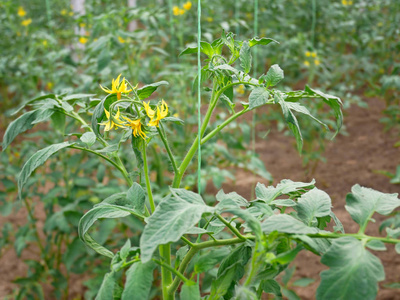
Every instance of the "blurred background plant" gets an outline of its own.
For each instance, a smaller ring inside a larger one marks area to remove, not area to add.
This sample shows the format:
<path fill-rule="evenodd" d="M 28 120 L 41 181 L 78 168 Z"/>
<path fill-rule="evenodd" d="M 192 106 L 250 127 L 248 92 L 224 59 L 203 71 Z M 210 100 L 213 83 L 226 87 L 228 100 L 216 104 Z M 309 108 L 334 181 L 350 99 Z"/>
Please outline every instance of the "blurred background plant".
<path fill-rule="evenodd" d="M 23 103 L 41 95 L 81 93 L 88 94 L 86 103 L 81 104 L 84 110 L 98 104 L 99 84 L 106 85 L 120 73 L 141 86 L 151 82 L 166 80 L 170 83 L 167 90 L 160 87 L 158 92 L 171 106 L 180 108 L 178 118 L 185 120 L 186 126 L 174 126 L 174 148 L 181 148 L 177 153 L 186 147 L 188 133 L 196 130 L 196 104 L 193 85 L 196 63 L 194 56 L 177 57 L 181 51 L 196 42 L 196 2 L 169 0 L 80 0 L 22 0 L 18 1 L 4 0 L 0 4 L 1 41 L 0 74 L 0 133 L 4 131 Z M 281 43 L 256 52 L 255 60 L 267 63 L 255 65 L 255 73 L 262 74 L 276 62 L 286 71 L 282 89 L 297 87 L 303 90 L 305 83 L 342 97 L 345 109 L 354 104 L 367 108 L 362 96 L 385 100 L 387 107 L 382 121 L 389 132 L 399 132 L 400 48 L 400 2 L 395 0 L 343 1 L 318 0 L 271 0 L 261 2 L 258 9 L 259 37 L 271 37 Z M 28 212 L 26 224 L 4 223 L 0 240 L 1 256 L 12 240 L 18 256 L 37 245 L 41 261 L 27 260 L 28 269 L 27 276 L 16 280 L 17 288 L 11 298 L 42 297 L 44 283 L 50 279 L 57 298 L 67 298 L 70 293 L 69 285 L 71 274 L 93 274 L 106 272 L 107 268 L 95 253 L 85 248 L 77 238 L 77 222 L 86 210 L 99 200 L 121 190 L 121 175 L 110 173 L 104 165 L 98 165 L 98 159 L 79 153 L 69 152 L 34 174 L 28 183 L 29 197 L 25 203 L 16 202 L 16 177 L 24 161 L 36 151 L 57 140 L 62 141 L 66 127 L 79 129 L 76 124 L 66 122 L 63 116 L 54 114 L 47 125 L 39 125 L 26 136 L 0 154 L 0 176 L 1 180 L 0 213 L 7 216 L 25 206 Z M 226 180 L 236 181 L 232 171 L 242 168 L 270 181 L 272 176 L 262 161 L 250 150 L 252 126 L 250 120 L 246 123 L 232 123 L 228 130 L 241 132 L 240 139 L 234 139 L 228 132 L 221 136 L 223 143 L 208 144 L 203 151 L 203 192 L 207 192 L 207 183 L 219 189 Z M 209 42 L 220 36 L 222 30 L 235 32 L 241 39 L 250 39 L 254 34 L 254 2 L 239 0 L 215 1 L 203 0 L 203 40 Z M 301 118 L 304 140 L 303 161 L 310 176 L 320 161 L 324 161 L 324 144 L 333 135 L 308 118 Z M 256 140 L 267 139 L 270 127 L 286 130 L 279 111 L 270 110 L 257 116 L 255 126 Z M 139 230 L 141 225 L 126 217 L 123 221 L 104 221 L 95 240 L 105 242 L 117 226 L 121 235 Z M 151 172 L 156 184 L 161 187 L 166 179 L 160 162 L 168 158 L 155 141 L 151 146 L 153 159 Z M 312 114 L 329 125 L 333 125 L 327 114 L 317 102 L 307 104 Z M 87 287 L 87 299 L 93 298 L 101 282 L 89 279 L 84 283 Z M 230 112 L 228 106 L 221 106 L 213 121 L 217 126 Z M 196 177 L 187 176 L 183 185 L 191 189 L 196 188 Z M 243 86 L 233 92 L 244 99 L 249 93 Z M 39 211 L 45 211 L 44 223 L 35 215 Z M 127 155 L 121 155 L 128 161 L 132 154 L 125 149 Z M 58 129 L 57 133 L 46 129 L 48 125 Z M 398 172 L 392 175 L 392 181 L 399 177 Z"/>

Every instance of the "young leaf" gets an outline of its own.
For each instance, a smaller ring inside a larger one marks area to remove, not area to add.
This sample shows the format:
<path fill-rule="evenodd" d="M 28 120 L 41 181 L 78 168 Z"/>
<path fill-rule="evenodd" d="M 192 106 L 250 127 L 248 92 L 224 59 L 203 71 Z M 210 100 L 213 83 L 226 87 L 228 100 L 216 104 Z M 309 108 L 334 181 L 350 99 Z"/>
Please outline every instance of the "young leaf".
<path fill-rule="evenodd" d="M 387 215 L 393 211 L 396 208 L 400 206 L 400 200 L 397 193 L 393 194 L 382 193 L 375 190 L 368 188 L 362 187 L 357 184 L 352 187 L 351 192 L 346 197 L 346 204 L 345 208 L 350 214 L 353 220 L 360 225 L 360 228 L 365 228 L 370 219 L 375 212 L 383 215 Z"/>
<path fill-rule="evenodd" d="M 33 155 L 29 159 L 24 165 L 21 171 L 18 176 L 18 189 L 19 197 L 21 198 L 22 191 L 23 187 L 31 174 L 35 169 L 41 165 L 52 155 L 58 151 L 70 146 L 74 143 L 64 142 L 63 143 L 55 144 L 49 146 L 43 149 L 38 151 Z"/>
<path fill-rule="evenodd" d="M 310 117 L 317 122 L 323 126 L 327 129 L 328 129 L 328 126 L 324 123 L 318 119 L 313 116 L 306 107 L 302 106 L 300 103 L 294 102 L 285 102 L 289 108 L 289 109 L 294 110 L 298 112 L 306 115 Z"/>
<path fill-rule="evenodd" d="M 166 81 L 162 81 L 154 83 L 153 83 L 142 87 L 137 90 L 137 94 L 141 100 L 145 99 L 151 96 L 151 95 L 159 86 L 164 85 L 168 85 L 170 84 Z"/>
<path fill-rule="evenodd" d="M 278 297 L 282 297 L 281 288 L 279 284 L 276 280 L 272 279 L 267 279 L 269 280 L 264 280 L 262 281 L 260 286 L 264 292 L 268 294 L 272 294 Z"/>
<path fill-rule="evenodd" d="M 298 216 L 306 225 L 311 226 L 316 217 L 320 217 L 329 216 L 331 209 L 331 200 L 328 194 L 325 192 L 316 188 L 314 188 L 301 196 L 298 200 L 297 206 L 295 208 L 298 213 Z"/>
<path fill-rule="evenodd" d="M 135 209 L 143 214 L 145 213 L 145 193 L 143 189 L 138 183 L 134 182 L 133 184 L 127 192 L 126 196 L 130 203 L 132 203 L 132 204 Z"/>
<path fill-rule="evenodd" d="M 257 107 L 261 106 L 267 103 L 269 99 L 269 91 L 263 87 L 255 87 L 252 91 L 249 96 L 249 109 L 253 109 Z"/>
<path fill-rule="evenodd" d="M 280 65 L 274 64 L 276 65 L 272 65 L 265 76 L 265 80 L 267 87 L 271 86 L 275 86 L 277 84 L 284 78 L 284 74 L 283 70 L 278 66 Z"/>
<path fill-rule="evenodd" d="M 87 144 L 88 147 L 90 147 L 95 143 L 96 139 L 96 135 L 92 132 L 85 132 L 80 138 L 80 139 L 83 143 Z"/>
<path fill-rule="evenodd" d="M 289 215 L 283 214 L 279 215 L 274 215 L 265 220 L 261 225 L 262 229 L 264 233 L 269 233 L 275 231 L 292 234 L 303 234 L 316 233 L 320 230 L 314 227 L 309 227 L 300 221 L 294 218 Z"/>
<path fill-rule="evenodd" d="M 280 43 L 275 40 L 270 38 L 264 38 L 266 37 L 261 38 L 255 37 L 250 40 L 249 41 L 249 46 L 252 47 L 256 45 L 267 45 L 272 42 L 279 44 Z"/>
<path fill-rule="evenodd" d="M 251 62 L 252 58 L 250 50 L 250 47 L 248 42 L 243 42 L 242 46 L 240 50 L 240 54 L 239 58 L 240 62 L 240 66 L 241 66 L 244 72 L 244 73 L 248 74 L 251 68 Z"/>
<path fill-rule="evenodd" d="M 153 214 L 147 219 L 147 224 L 145 227 L 140 239 L 141 257 L 143 262 L 149 261 L 154 251 L 158 245 L 165 244 L 172 242 L 178 241 L 181 236 L 190 228 L 199 222 L 203 213 L 211 212 L 215 211 L 215 208 L 207 206 L 198 194 L 182 189 L 170 189 L 173 195 L 164 199 L 157 207 Z"/>
<path fill-rule="evenodd" d="M 122 300 L 137 300 L 148 299 L 153 280 L 153 271 L 156 265 L 151 261 L 143 264 L 143 263 L 139 261 L 131 266 L 126 273 L 126 280 L 124 289 L 122 295 Z"/>
<path fill-rule="evenodd" d="M 329 267 L 330 269 L 322 272 L 320 285 L 317 290 L 317 299 L 335 299 L 372 300 L 376 298 L 378 287 L 378 282 L 384 280 L 385 276 L 384 270 L 380 260 L 365 249 L 362 242 L 352 237 L 343 237 L 333 241 L 327 253 L 322 256 L 321 262 Z"/>
<path fill-rule="evenodd" d="M 315 183 L 314 178 L 310 183 L 296 182 L 288 179 L 284 179 L 275 187 L 271 186 L 267 187 L 264 184 L 258 183 L 255 190 L 256 194 L 258 200 L 262 200 L 264 202 L 268 204 L 276 198 L 282 195 L 288 194 L 296 191 L 306 189 L 313 188 Z"/>

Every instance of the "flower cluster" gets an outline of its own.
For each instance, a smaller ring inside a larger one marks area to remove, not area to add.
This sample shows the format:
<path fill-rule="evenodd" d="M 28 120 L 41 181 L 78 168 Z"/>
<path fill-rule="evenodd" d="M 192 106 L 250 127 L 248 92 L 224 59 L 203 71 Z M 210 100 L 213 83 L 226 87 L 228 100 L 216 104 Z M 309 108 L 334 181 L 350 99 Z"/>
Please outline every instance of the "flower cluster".
<path fill-rule="evenodd" d="M 18 11 L 17 13 L 19 17 L 23 18 L 27 14 L 23 7 L 21 6 L 19 6 Z M 21 21 L 21 25 L 25 26 L 25 27 L 29 26 L 32 22 L 32 19 L 30 18 L 26 19 Z"/>
<path fill-rule="evenodd" d="M 190 10 L 192 6 L 192 3 L 189 1 L 187 1 L 187 2 L 183 4 L 182 8 L 177 7 L 179 6 L 174 6 L 173 9 L 173 14 L 176 16 L 183 15 L 185 12 L 186 11 Z"/>
<path fill-rule="evenodd" d="M 310 61 L 309 61 L 311 58 L 311 62 L 316 66 L 318 66 L 320 65 L 320 61 L 318 57 L 316 52 L 305 51 L 305 55 L 307 58 L 308 59 L 304 61 L 304 65 L 307 67 L 311 66 L 310 65 Z"/>
<path fill-rule="evenodd" d="M 349 0 L 342 0 L 342 5 L 347 6 L 354 4 L 353 3 L 353 1 Z"/>
<path fill-rule="evenodd" d="M 128 129 L 132 129 L 132 133 L 134 137 L 140 137 L 144 139 L 147 137 L 145 130 L 145 126 L 158 127 L 160 121 L 168 115 L 168 107 L 166 102 L 163 100 L 157 105 L 155 110 L 150 107 L 150 103 L 142 102 L 143 107 L 137 111 L 138 117 L 136 118 L 130 118 L 125 115 L 121 115 L 119 108 L 113 116 L 110 111 L 104 110 L 107 120 L 98 124 L 105 126 L 104 130 L 109 131 L 114 128 L 116 129 L 121 128 Z M 117 99 L 120 100 L 122 94 L 127 94 L 133 90 L 128 88 L 127 84 L 124 77 L 120 82 L 121 73 L 117 78 L 112 80 L 112 88 L 110 89 L 99 86 L 107 93 L 117 95 Z M 145 119 L 145 115 L 140 115 L 145 113 L 150 120 L 146 125 L 141 121 Z"/>

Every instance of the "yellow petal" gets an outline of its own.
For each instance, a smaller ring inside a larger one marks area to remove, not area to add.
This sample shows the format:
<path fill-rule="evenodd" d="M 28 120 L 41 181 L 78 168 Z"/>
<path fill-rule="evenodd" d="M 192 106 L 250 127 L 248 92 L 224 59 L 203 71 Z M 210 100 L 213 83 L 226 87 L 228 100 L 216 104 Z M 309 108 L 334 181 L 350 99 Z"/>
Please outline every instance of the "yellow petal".
<path fill-rule="evenodd" d="M 107 93 L 111 93 L 109 94 L 113 93 L 110 89 L 106 88 L 105 88 L 100 84 L 101 89 Z"/>

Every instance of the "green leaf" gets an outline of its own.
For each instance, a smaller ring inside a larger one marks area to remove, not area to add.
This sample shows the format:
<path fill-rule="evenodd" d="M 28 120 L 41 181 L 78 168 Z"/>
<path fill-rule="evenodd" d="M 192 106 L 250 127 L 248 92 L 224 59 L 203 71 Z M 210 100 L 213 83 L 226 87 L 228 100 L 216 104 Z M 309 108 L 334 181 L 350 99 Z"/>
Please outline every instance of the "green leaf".
<path fill-rule="evenodd" d="M 3 152 L 10 144 L 14 140 L 16 136 L 23 132 L 32 128 L 36 123 L 47 120 L 54 112 L 54 110 L 46 109 L 36 109 L 38 110 L 31 111 L 24 114 L 10 123 L 5 132 L 2 143 Z"/>
<path fill-rule="evenodd" d="M 325 192 L 316 188 L 314 188 L 301 196 L 298 200 L 297 206 L 294 209 L 298 212 L 298 216 L 306 225 L 311 226 L 314 220 L 316 224 L 316 218 L 319 217 L 329 216 L 331 211 L 331 200 L 328 194 Z"/>
<path fill-rule="evenodd" d="M 386 251 L 387 249 L 385 245 L 382 241 L 378 240 L 371 240 L 367 242 L 366 247 L 367 247 L 372 250 L 379 251 Z"/>
<path fill-rule="evenodd" d="M 278 296 L 278 297 L 282 297 L 281 288 L 279 284 L 276 280 L 272 279 L 267 279 L 269 280 L 263 280 L 260 285 L 260 286 L 264 292 L 268 294 L 272 294 Z"/>
<path fill-rule="evenodd" d="M 146 85 L 138 89 L 137 88 L 137 93 L 140 99 L 142 100 L 147 98 L 150 97 L 153 92 L 160 86 L 164 85 L 168 85 L 170 84 L 166 81 L 161 81 L 159 82 L 154 83 L 147 85 Z"/>
<path fill-rule="evenodd" d="M 108 153 L 115 152 L 119 150 L 119 144 L 114 144 L 110 145 L 98 150 L 96 150 L 96 152 L 101 153 Z"/>
<path fill-rule="evenodd" d="M 83 143 L 87 144 L 88 147 L 90 147 L 95 143 L 96 139 L 96 135 L 92 132 L 85 132 L 80 138 L 80 139 Z"/>
<path fill-rule="evenodd" d="M 79 99 L 91 97 L 96 96 L 96 94 L 91 94 L 77 93 L 79 94 L 74 94 L 68 95 L 62 98 L 63 101 L 66 101 Z"/>
<path fill-rule="evenodd" d="M 99 55 L 97 57 L 97 71 L 99 72 L 101 71 L 108 66 L 109 63 L 111 62 L 112 58 L 107 48 L 103 48 L 103 49 Z"/>
<path fill-rule="evenodd" d="M 193 282 L 189 282 L 182 285 L 180 296 L 180 300 L 200 300 L 201 298 L 200 292 L 198 284 L 192 283 Z"/>
<path fill-rule="evenodd" d="M 198 49 L 197 51 L 198 47 L 189 47 L 187 48 L 181 52 L 178 56 L 179 57 L 184 55 L 197 53 Z"/>
<path fill-rule="evenodd" d="M 262 229 L 264 233 L 269 233 L 275 231 L 292 234 L 307 234 L 316 233 L 320 231 L 314 227 L 309 227 L 300 221 L 288 215 L 284 214 L 274 215 L 265 220 L 261 225 Z"/>
<path fill-rule="evenodd" d="M 334 96 L 327 94 L 324 93 L 318 90 L 313 89 L 306 85 L 305 90 L 305 91 L 312 95 L 316 95 L 320 97 L 324 100 L 324 102 L 328 104 L 334 111 L 337 122 L 337 127 L 336 134 L 337 134 L 342 126 L 343 122 L 343 115 L 341 109 L 342 103 L 339 97 Z"/>
<path fill-rule="evenodd" d="M 281 253 L 275 257 L 272 261 L 272 262 L 276 262 L 280 264 L 288 264 L 294 260 L 299 252 L 303 249 L 303 246 L 301 245 L 297 245 L 297 247 L 286 252 L 282 253 Z"/>
<path fill-rule="evenodd" d="M 154 251 L 158 245 L 165 244 L 172 242 L 178 241 L 185 232 L 199 222 L 203 213 L 214 212 L 215 208 L 206 206 L 200 195 L 183 189 L 171 189 L 172 195 L 166 198 L 159 204 L 154 212 L 150 217 L 146 219 L 147 223 L 142 234 L 140 239 L 141 257 L 143 262 L 149 261 Z"/>
<path fill-rule="evenodd" d="M 116 283 L 115 272 L 111 271 L 113 272 L 106 273 L 104 277 L 98 293 L 95 299 L 96 300 L 108 300 L 113 299 L 113 297 L 114 287 Z"/>
<path fill-rule="evenodd" d="M 146 198 L 145 193 L 143 189 L 138 183 L 134 182 L 133 184 L 127 192 L 126 197 L 137 211 L 143 214 L 145 213 L 145 200 Z"/>
<path fill-rule="evenodd" d="M 296 182 L 288 179 L 284 179 L 275 187 L 271 186 L 267 187 L 264 184 L 258 183 L 255 190 L 257 199 L 269 204 L 279 196 L 302 190 L 312 188 L 314 187 L 315 182 L 314 178 L 310 183 Z"/>
<path fill-rule="evenodd" d="M 126 280 L 124 289 L 122 295 L 122 300 L 138 300 L 149 299 L 149 295 L 153 280 L 153 271 L 156 265 L 151 261 L 143 264 L 143 263 L 139 261 L 131 266 L 126 273 Z"/>
<path fill-rule="evenodd" d="M 223 190 L 220 190 L 217 194 L 215 199 L 219 202 L 216 207 L 221 210 L 231 207 L 247 207 L 249 206 L 249 202 L 244 198 L 240 195 L 235 192 L 231 192 L 227 194 L 225 194 Z"/>
<path fill-rule="evenodd" d="M 237 262 L 232 265 L 229 266 L 221 276 L 217 276 L 219 277 L 214 281 L 212 283 L 211 291 L 208 300 L 218 300 L 226 294 L 231 285 L 234 280 L 235 276 L 237 272 L 236 267 L 236 266 L 240 264 Z"/>
<path fill-rule="evenodd" d="M 51 118 L 53 128 L 62 134 L 66 133 L 65 132 L 66 115 L 63 113 L 59 111 L 55 111 Z"/>
<path fill-rule="evenodd" d="M 130 249 L 131 247 L 131 243 L 130 239 L 127 239 L 127 240 L 123 247 L 121 248 L 120 253 L 120 258 L 124 261 L 125 261 L 129 254 Z"/>
<path fill-rule="evenodd" d="M 244 41 L 240 50 L 240 54 L 239 58 L 240 62 L 240 66 L 241 66 L 244 72 L 244 73 L 248 74 L 251 68 L 251 64 L 252 58 L 250 50 L 250 48 L 249 44 L 246 40 L 245 43 Z"/>
<path fill-rule="evenodd" d="M 331 246 L 327 253 L 325 253 L 320 261 L 331 269 L 321 272 L 321 283 L 317 290 L 317 299 L 343 299 L 362 300 L 375 299 L 378 291 L 378 282 L 384 280 L 385 276 L 384 270 L 380 260 L 365 249 L 362 242 L 352 237 L 343 237 L 333 241 Z"/>
<path fill-rule="evenodd" d="M 269 99 L 269 91 L 263 87 L 255 87 L 252 91 L 249 96 L 249 109 L 253 109 L 257 107 L 261 106 L 267 103 Z"/>
<path fill-rule="evenodd" d="M 18 176 L 18 190 L 19 196 L 21 199 L 22 190 L 29 177 L 35 169 L 41 165 L 52 155 L 58 151 L 74 144 L 72 143 L 64 142 L 57 144 L 51 145 L 43 149 L 38 151 L 28 159 L 28 160 L 24 165 L 21 171 Z"/>
<path fill-rule="evenodd" d="M 383 193 L 377 191 L 369 188 L 362 187 L 357 184 L 352 187 L 351 192 L 347 195 L 346 200 L 346 204 L 345 208 L 350 214 L 353 220 L 360 225 L 360 228 L 365 228 L 370 219 L 375 212 L 383 215 L 387 215 L 393 211 L 396 208 L 400 206 L 400 200 L 397 193 L 393 194 Z"/>
<path fill-rule="evenodd" d="M 114 256 L 112 252 L 100 245 L 87 233 L 90 228 L 98 219 L 105 218 L 118 218 L 125 217 L 132 214 L 138 217 L 143 218 L 144 217 L 134 210 L 128 207 L 109 204 L 107 203 L 105 204 L 100 204 L 96 206 L 90 210 L 80 219 L 78 227 L 78 231 L 80 239 L 86 243 L 87 245 L 100 254 L 111 258 Z"/>
<path fill-rule="evenodd" d="M 284 99 L 281 93 L 277 92 L 275 95 L 275 101 L 279 103 L 281 107 L 285 120 L 289 128 L 293 133 L 296 139 L 298 151 L 301 153 L 303 145 L 303 140 L 299 125 L 297 120 L 295 116 L 290 109 L 288 105 Z"/>
<path fill-rule="evenodd" d="M 272 42 L 279 44 L 280 43 L 275 40 L 270 38 L 264 38 L 266 37 L 261 38 L 257 37 L 255 37 L 250 40 L 249 41 L 249 46 L 252 47 L 256 45 L 267 45 L 271 43 Z"/>
<path fill-rule="evenodd" d="M 395 249 L 398 254 L 400 254 L 400 243 L 398 243 L 395 245 Z"/>
<path fill-rule="evenodd" d="M 301 278 L 297 280 L 291 285 L 301 287 L 305 287 L 309 285 L 315 281 L 315 279 L 311 278 Z"/>
<path fill-rule="evenodd" d="M 289 109 L 294 110 L 298 112 L 306 115 L 310 117 L 317 122 L 323 126 L 327 129 L 328 129 L 328 126 L 324 123 L 312 115 L 307 108 L 303 106 L 299 103 L 295 102 L 286 102 L 286 103 L 289 108 Z"/>
<path fill-rule="evenodd" d="M 250 227 L 252 231 L 256 236 L 258 240 L 261 240 L 262 234 L 260 221 L 253 216 L 249 211 L 238 208 L 237 209 L 233 208 L 231 208 L 226 210 L 226 211 L 235 215 L 246 221 L 246 224 Z"/>
<path fill-rule="evenodd" d="M 279 67 L 280 66 L 276 64 L 271 66 L 264 78 L 266 83 L 267 87 L 271 86 L 275 86 L 277 84 L 284 78 L 284 74 L 283 70 Z"/>
<path fill-rule="evenodd" d="M 217 265 L 225 258 L 229 255 L 230 251 L 225 247 L 221 247 L 221 248 L 212 249 L 212 250 L 208 252 L 201 255 L 196 262 L 194 268 L 194 272 L 199 274 L 200 273 L 206 272 L 213 268 Z"/>
<path fill-rule="evenodd" d="M 99 124 L 102 120 L 105 114 L 104 110 L 106 109 L 109 110 L 109 106 L 113 99 L 116 99 L 115 95 L 111 94 L 109 94 L 98 103 L 94 109 L 91 121 L 91 126 L 96 136 L 100 136 L 100 134 L 99 130 L 100 126 Z"/>

